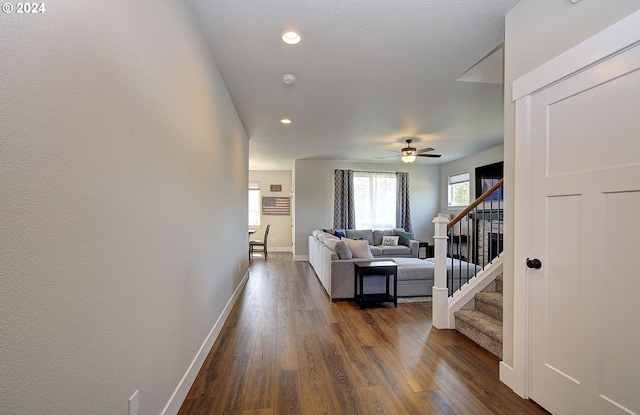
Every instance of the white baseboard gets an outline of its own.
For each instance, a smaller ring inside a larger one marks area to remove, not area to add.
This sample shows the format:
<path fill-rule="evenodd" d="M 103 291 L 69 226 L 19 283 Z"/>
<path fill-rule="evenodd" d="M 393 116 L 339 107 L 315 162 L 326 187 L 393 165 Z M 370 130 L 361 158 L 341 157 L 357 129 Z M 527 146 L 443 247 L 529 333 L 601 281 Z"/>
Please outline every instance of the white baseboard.
<path fill-rule="evenodd" d="M 290 247 L 269 247 L 268 250 L 268 252 L 292 252 L 292 248 Z"/>
<path fill-rule="evenodd" d="M 294 261 L 309 261 L 309 256 L 307 255 L 294 255 Z"/>
<path fill-rule="evenodd" d="M 499 377 L 500 381 L 504 383 L 523 399 L 527 399 L 528 397 L 526 392 L 524 383 L 521 378 L 518 376 L 513 368 L 505 363 L 506 362 L 501 361 L 499 365 Z"/>
<path fill-rule="evenodd" d="M 248 280 L 249 276 L 248 270 L 226 305 L 222 313 L 219 317 L 188 368 L 160 415 L 176 415 L 178 412 L 205 360 L 210 351 L 234 305 Z"/>

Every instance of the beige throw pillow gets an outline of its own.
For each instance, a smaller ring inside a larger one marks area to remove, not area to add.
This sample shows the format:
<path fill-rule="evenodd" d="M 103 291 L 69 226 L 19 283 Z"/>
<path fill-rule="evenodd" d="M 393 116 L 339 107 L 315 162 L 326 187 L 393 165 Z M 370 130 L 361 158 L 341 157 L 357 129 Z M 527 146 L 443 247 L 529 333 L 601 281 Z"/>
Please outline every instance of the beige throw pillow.
<path fill-rule="evenodd" d="M 381 245 L 384 246 L 397 246 L 398 244 L 399 236 L 383 236 Z"/>
<path fill-rule="evenodd" d="M 355 240 L 347 238 L 342 238 L 342 241 L 346 242 L 350 249 L 352 254 L 352 258 L 374 258 L 369 247 L 369 242 L 366 240 Z"/>

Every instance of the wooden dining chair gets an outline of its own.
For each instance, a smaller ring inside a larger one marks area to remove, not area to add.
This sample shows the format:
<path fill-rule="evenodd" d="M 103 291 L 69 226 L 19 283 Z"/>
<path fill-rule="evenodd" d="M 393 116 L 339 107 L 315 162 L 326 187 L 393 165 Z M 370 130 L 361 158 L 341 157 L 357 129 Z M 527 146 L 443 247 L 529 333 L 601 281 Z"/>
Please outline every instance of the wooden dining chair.
<path fill-rule="evenodd" d="M 249 240 L 249 257 L 251 260 L 253 252 L 263 252 L 266 259 L 268 255 L 267 245 L 268 241 L 268 236 L 270 228 L 270 224 L 268 224 L 265 231 L 264 240 Z"/>

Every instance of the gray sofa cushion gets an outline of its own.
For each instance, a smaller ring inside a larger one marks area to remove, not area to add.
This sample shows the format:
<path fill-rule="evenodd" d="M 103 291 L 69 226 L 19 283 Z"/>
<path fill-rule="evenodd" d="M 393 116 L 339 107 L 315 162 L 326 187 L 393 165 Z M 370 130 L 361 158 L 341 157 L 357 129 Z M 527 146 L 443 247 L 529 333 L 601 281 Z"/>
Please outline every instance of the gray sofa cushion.
<path fill-rule="evenodd" d="M 429 280 L 432 286 L 433 281 L 435 266 L 434 262 L 427 261 L 416 258 L 395 258 L 394 260 L 398 265 L 398 281 L 417 280 Z"/>
<path fill-rule="evenodd" d="M 367 230 L 359 230 L 348 229 L 346 232 L 347 238 L 358 240 L 363 239 L 368 241 L 370 246 L 371 245 L 375 245 L 373 235 L 373 231 L 369 229 Z"/>
<path fill-rule="evenodd" d="M 334 251 L 339 257 L 339 259 L 352 259 L 352 253 L 350 249 L 348 244 L 343 240 L 336 238 L 327 238 L 325 244 L 328 248 Z"/>
<path fill-rule="evenodd" d="M 381 255 L 385 256 L 392 257 L 396 255 L 409 256 L 411 255 L 411 249 L 407 246 L 402 245 L 399 245 L 395 246 L 380 246 L 381 250 Z"/>
<path fill-rule="evenodd" d="M 388 229 L 390 230 L 373 230 L 374 245 L 381 245 L 382 243 L 383 236 L 393 236 L 394 230 L 392 229 Z"/>

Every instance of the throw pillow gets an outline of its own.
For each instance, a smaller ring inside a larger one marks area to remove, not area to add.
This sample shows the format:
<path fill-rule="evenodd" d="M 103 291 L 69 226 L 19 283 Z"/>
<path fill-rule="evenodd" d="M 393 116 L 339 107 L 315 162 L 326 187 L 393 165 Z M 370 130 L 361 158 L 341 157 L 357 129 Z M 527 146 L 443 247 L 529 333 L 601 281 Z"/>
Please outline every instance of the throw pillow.
<path fill-rule="evenodd" d="M 340 259 L 351 259 L 353 256 L 349 246 L 342 240 L 338 241 L 335 246 L 335 251 L 338 255 Z"/>
<path fill-rule="evenodd" d="M 355 240 L 347 238 L 341 239 L 346 242 L 351 251 L 353 258 L 374 258 L 369 247 L 369 244 L 367 240 Z"/>
<path fill-rule="evenodd" d="M 342 240 L 336 238 L 326 241 L 325 244 L 328 248 L 332 250 L 338 255 L 339 259 L 352 259 L 352 253 L 348 245 Z"/>
<path fill-rule="evenodd" d="M 399 242 L 398 240 L 399 245 L 402 245 L 409 246 L 409 242 L 413 239 L 413 235 L 410 233 L 397 230 L 395 230 L 394 233 L 395 236 L 399 236 Z"/>
<path fill-rule="evenodd" d="M 346 233 L 343 231 L 336 230 L 335 232 L 335 236 L 340 237 L 338 238 L 342 238 L 341 239 L 346 237 Z"/>
<path fill-rule="evenodd" d="M 381 245 L 386 246 L 397 246 L 400 237 L 398 236 L 382 236 L 382 241 Z"/>
<path fill-rule="evenodd" d="M 374 245 L 381 245 L 383 236 L 393 236 L 393 229 L 387 229 L 385 230 L 373 230 Z"/>

